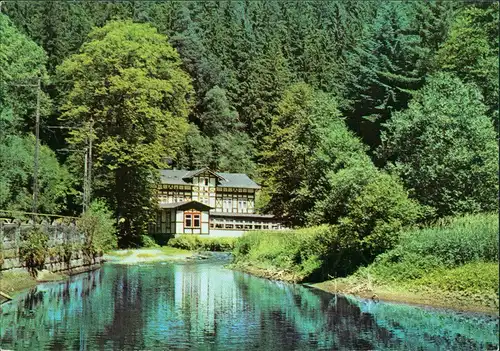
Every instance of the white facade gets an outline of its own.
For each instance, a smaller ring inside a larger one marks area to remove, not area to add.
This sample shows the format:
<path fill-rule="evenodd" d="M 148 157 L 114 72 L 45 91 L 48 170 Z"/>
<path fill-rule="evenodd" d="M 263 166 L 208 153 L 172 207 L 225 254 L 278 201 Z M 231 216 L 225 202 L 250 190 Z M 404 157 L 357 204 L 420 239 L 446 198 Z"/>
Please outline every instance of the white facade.
<path fill-rule="evenodd" d="M 254 214 L 255 194 L 261 188 L 244 174 L 217 173 L 207 169 L 195 171 L 171 170 L 162 171 L 161 183 L 158 192 L 159 210 L 156 223 L 150 223 L 150 233 L 157 235 L 179 235 L 183 234 L 206 235 L 221 237 L 226 236 L 241 236 L 245 231 L 254 230 L 280 229 L 281 225 L 270 215 Z"/>

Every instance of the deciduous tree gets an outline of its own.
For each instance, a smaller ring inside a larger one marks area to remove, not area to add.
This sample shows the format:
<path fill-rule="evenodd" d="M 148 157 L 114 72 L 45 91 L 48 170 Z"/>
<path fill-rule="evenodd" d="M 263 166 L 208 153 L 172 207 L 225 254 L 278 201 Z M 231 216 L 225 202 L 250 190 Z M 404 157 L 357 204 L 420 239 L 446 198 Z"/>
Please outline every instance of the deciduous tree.
<path fill-rule="evenodd" d="M 83 124 L 86 128 L 76 129 L 69 140 L 70 145 L 83 149 L 90 121 L 94 121 L 93 129 L 94 147 L 93 153 L 94 173 L 96 180 L 95 194 L 106 199 L 113 208 L 118 218 L 122 218 L 120 230 L 123 239 L 130 240 L 138 237 L 145 228 L 149 213 L 153 210 L 152 187 L 158 167 L 162 166 L 162 157 L 174 157 L 188 128 L 187 117 L 189 112 L 192 90 L 190 78 L 180 67 L 181 63 L 178 53 L 168 42 L 167 37 L 158 33 L 151 25 L 134 23 L 130 21 L 114 21 L 91 32 L 88 42 L 83 45 L 79 53 L 71 56 L 58 67 L 58 71 L 67 88 L 61 119 L 68 125 L 79 126 Z"/>
<path fill-rule="evenodd" d="M 445 73 L 439 73 L 428 80 L 426 86 L 417 94 L 407 110 L 395 113 L 387 124 L 382 136 L 383 142 L 379 153 L 391 163 L 390 168 L 399 175 L 413 197 L 425 205 L 433 207 L 438 216 L 497 210 L 498 178 L 498 146 L 492 122 L 486 115 L 486 108 L 482 101 L 482 96 L 476 87 L 461 82 L 459 78 Z"/>

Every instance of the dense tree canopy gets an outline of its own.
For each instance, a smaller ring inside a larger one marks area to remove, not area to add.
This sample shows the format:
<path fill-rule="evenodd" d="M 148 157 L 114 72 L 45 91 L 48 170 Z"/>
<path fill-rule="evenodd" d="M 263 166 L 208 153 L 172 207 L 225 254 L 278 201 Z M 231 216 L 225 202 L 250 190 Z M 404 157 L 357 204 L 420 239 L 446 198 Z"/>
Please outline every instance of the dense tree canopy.
<path fill-rule="evenodd" d="M 31 211 L 33 207 L 33 186 L 34 150 L 35 140 L 33 136 L 37 93 L 36 85 L 38 77 L 43 81 L 47 80 L 45 65 L 47 58 L 43 49 L 17 30 L 6 16 L 0 14 L 0 193 L 0 209 Z M 64 211 L 66 195 L 70 192 L 71 181 L 67 170 L 59 164 L 53 151 L 46 146 L 42 145 L 39 158 L 40 164 L 38 183 L 39 187 L 37 210 L 44 212 L 51 212 Z M 46 114 L 50 103 L 47 96 L 41 93 L 41 114 L 43 118 Z M 36 86 L 21 86 L 26 84 Z"/>
<path fill-rule="evenodd" d="M 473 86 L 462 83 L 460 79 L 448 74 L 440 73 L 429 79 L 425 87 L 417 94 L 407 110 L 396 113 L 386 125 L 387 130 L 383 132 L 383 143 L 380 151 L 384 158 L 390 161 L 390 168 L 398 174 L 411 192 L 413 197 L 425 205 L 433 207 L 439 216 L 484 211 L 491 211 L 497 209 L 498 181 L 498 146 L 491 120 L 486 115 L 486 109 L 480 92 Z"/>
<path fill-rule="evenodd" d="M 180 1 L 176 2 L 154 1 L 41 1 L 5 2 L 0 15 L 0 158 L 0 178 L 0 207 L 26 209 L 32 186 L 32 138 L 36 89 L 12 85 L 42 77 L 42 155 L 55 174 L 41 174 L 45 211 L 81 212 L 81 194 L 69 195 L 72 181 L 80 191 L 84 153 L 61 154 L 58 149 L 84 150 L 92 119 L 94 124 L 94 195 L 104 197 L 113 209 L 124 235 L 139 234 L 152 211 L 150 182 L 165 159 L 171 167 L 194 169 L 209 166 L 219 171 L 247 173 L 264 185 L 256 207 L 262 211 L 276 214 L 292 225 L 326 223 L 341 225 L 364 238 L 376 232 L 387 233 L 415 220 L 414 199 L 425 205 L 418 210 L 434 209 L 436 216 L 490 210 L 496 207 L 497 171 L 494 160 L 498 146 L 491 120 L 498 124 L 498 3 L 436 0 L 394 1 Z M 378 212 L 369 205 L 382 202 L 389 204 Z M 46 128 L 59 123 L 73 130 Z M 374 225 L 365 225 L 360 218 L 371 218 Z"/>
<path fill-rule="evenodd" d="M 154 179 L 156 169 L 162 167 L 162 157 L 174 157 L 188 128 L 187 119 L 190 106 L 189 97 L 192 92 L 189 76 L 180 68 L 181 63 L 177 52 L 169 45 L 166 37 L 149 25 L 133 23 L 129 21 L 115 21 L 91 32 L 88 42 L 83 45 L 79 54 L 72 55 L 58 67 L 58 71 L 67 86 L 68 92 L 65 97 L 61 119 L 67 124 L 75 127 L 69 139 L 71 145 L 83 149 L 86 138 L 94 138 L 94 158 L 96 185 L 95 194 L 111 200 L 119 216 L 125 220 L 122 230 L 122 235 L 138 234 L 147 219 L 141 216 L 144 207 L 151 207 L 151 194 L 149 181 Z M 88 135 L 88 125 L 93 120 L 93 136 Z"/>
<path fill-rule="evenodd" d="M 363 159 L 370 161 L 364 153 L 365 149 L 361 142 L 349 131 L 340 117 L 340 113 L 335 99 L 324 93 L 315 91 L 305 83 L 300 83 L 290 87 L 285 93 L 278 106 L 278 113 L 273 117 L 271 133 L 266 139 L 263 147 L 262 160 L 264 165 L 261 169 L 261 175 L 263 183 L 267 188 L 270 198 L 268 209 L 285 218 L 292 224 L 297 225 L 304 224 L 307 218 L 307 214 L 318 200 L 322 199 L 328 193 L 329 185 L 327 179 L 327 173 L 343 168 L 349 167 Z"/>
<path fill-rule="evenodd" d="M 499 13 L 499 2 L 494 2 L 484 7 L 471 6 L 462 10 L 453 23 L 449 37 L 437 53 L 437 64 L 441 70 L 452 72 L 461 78 L 464 82 L 475 83 L 479 88 L 484 97 L 484 101 L 488 108 L 487 114 L 498 124 L 499 74 L 499 35 L 498 31 Z"/>

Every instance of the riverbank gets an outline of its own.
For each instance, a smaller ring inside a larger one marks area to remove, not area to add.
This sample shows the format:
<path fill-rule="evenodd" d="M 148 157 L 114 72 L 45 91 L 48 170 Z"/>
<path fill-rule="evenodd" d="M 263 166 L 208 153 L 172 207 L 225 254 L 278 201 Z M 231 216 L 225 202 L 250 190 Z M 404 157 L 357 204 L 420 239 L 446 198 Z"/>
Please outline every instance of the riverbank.
<path fill-rule="evenodd" d="M 430 227 L 411 229 L 401 233 L 398 244 L 392 249 L 380 254 L 374 259 L 361 263 L 362 253 L 342 248 L 343 243 L 335 235 L 335 228 L 318 227 L 270 233 L 253 232 L 237 240 L 234 251 L 235 259 L 230 268 L 249 273 L 260 277 L 298 283 L 317 283 L 310 286 L 334 293 L 377 299 L 486 313 L 498 315 L 499 301 L 498 236 L 498 216 L 494 214 L 481 214 L 447 219 Z M 343 268 L 352 273 L 324 282 L 327 277 L 333 277 Z"/>
<path fill-rule="evenodd" d="M 69 275 L 59 272 L 55 273 L 44 270 L 39 272 L 38 276 L 36 278 L 27 272 L 20 271 L 16 272 L 6 272 L 1 274 L 0 279 L 0 291 L 9 295 L 13 297 L 26 290 L 35 287 L 38 283 L 54 281 L 60 281 L 68 278 Z M 0 297 L 0 302 L 2 302 L 6 299 L 4 297 Z"/>
<path fill-rule="evenodd" d="M 117 264 L 133 264 L 149 262 L 174 261 L 184 261 L 193 256 L 193 251 L 185 250 L 166 246 L 159 248 L 147 248 L 123 250 L 117 250 L 106 253 L 103 257 L 105 261 Z"/>
<path fill-rule="evenodd" d="M 334 279 L 317 283 L 304 283 L 305 286 L 311 287 L 334 294 L 346 295 L 383 301 L 395 302 L 416 305 L 451 309 L 466 312 L 477 312 L 499 316 L 498 294 L 491 284 L 489 288 L 473 291 L 469 289 L 459 290 L 447 290 L 425 285 L 421 285 L 416 281 L 397 284 L 375 284 L 368 278 L 364 279 L 354 275 L 350 277 Z M 265 268 L 242 263 L 229 265 L 228 268 L 250 274 L 258 277 L 292 283 L 297 283 L 301 278 L 292 272 L 273 268 Z M 450 278 L 454 279 L 454 285 L 463 286 L 470 283 L 457 277 L 456 270 L 442 271 L 431 273 L 420 281 L 429 280 L 437 274 Z M 484 268 L 487 272 L 485 281 L 495 280 L 499 273 L 497 264 L 485 264 Z"/>
<path fill-rule="evenodd" d="M 476 312 L 499 316 L 498 292 L 494 285 L 499 273 L 497 264 L 486 263 L 469 267 L 461 267 L 459 273 L 458 269 L 442 270 L 431 272 L 421 279 L 398 283 L 374 284 L 372 280 L 367 277 L 352 276 L 347 278 L 340 278 L 308 285 L 327 292 L 385 301 L 452 309 L 465 312 Z M 478 275 L 476 280 L 482 280 L 486 285 L 479 289 L 470 289 L 466 287 L 472 285 L 467 281 L 467 271 L 472 272 Z M 443 283 L 453 278 L 453 285 L 464 287 L 461 289 L 445 289 Z M 434 280 L 435 284 L 429 283 L 423 284 Z M 436 279 L 437 274 L 440 278 Z"/>

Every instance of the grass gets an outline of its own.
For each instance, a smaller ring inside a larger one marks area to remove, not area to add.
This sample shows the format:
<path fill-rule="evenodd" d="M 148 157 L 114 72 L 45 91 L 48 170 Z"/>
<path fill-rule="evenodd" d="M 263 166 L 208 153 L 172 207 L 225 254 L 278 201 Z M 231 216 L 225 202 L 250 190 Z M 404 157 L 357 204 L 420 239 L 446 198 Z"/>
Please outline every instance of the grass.
<path fill-rule="evenodd" d="M 125 257 L 132 255 L 134 252 L 134 250 L 114 250 L 107 253 L 107 254 L 112 256 Z"/>
<path fill-rule="evenodd" d="M 50 272 L 46 270 L 38 271 L 38 274 L 36 278 L 27 272 L 4 272 L 0 274 L 0 291 L 6 293 L 12 297 L 25 290 L 32 288 L 36 286 L 38 282 L 47 282 L 60 281 L 65 279 L 69 276 L 65 274 L 57 272 Z"/>
<path fill-rule="evenodd" d="M 10 295 L 13 296 L 25 289 L 33 288 L 37 283 L 35 278 L 31 276 L 28 272 L 6 272 L 0 274 L 0 283 L 1 291 Z"/>
<path fill-rule="evenodd" d="M 332 236 L 332 230 L 326 226 L 314 227 L 296 230 L 264 231 L 249 232 L 237 240 L 233 251 L 234 257 L 233 268 L 243 270 L 258 275 L 270 278 L 299 282 L 303 281 L 322 268 L 323 262 L 322 257 L 328 252 L 328 245 Z"/>
<path fill-rule="evenodd" d="M 338 278 L 327 284 L 318 284 L 317 287 L 327 290 L 369 296 L 375 294 L 383 298 L 452 307 L 465 310 L 498 311 L 499 276 L 498 259 L 498 217 L 494 214 L 481 214 L 444 220 L 431 227 L 418 230 L 411 230 L 403 233 L 399 244 L 393 249 L 380 255 L 371 265 L 361 268 L 354 274 L 346 278 Z"/>
<path fill-rule="evenodd" d="M 170 246 L 181 249 L 195 251 L 218 251 L 225 252 L 233 250 L 235 243 L 237 238 L 227 237 L 213 238 L 207 237 L 203 237 L 196 235 L 180 235 L 179 237 L 173 238 L 168 241 L 168 246 Z"/>
<path fill-rule="evenodd" d="M 161 250 L 163 254 L 167 255 L 186 254 L 190 254 L 191 252 L 191 250 L 187 250 L 174 247 L 170 246 L 163 246 L 159 249 Z"/>
<path fill-rule="evenodd" d="M 154 253 L 149 253 L 145 252 L 147 253 L 139 253 L 135 256 L 138 258 L 150 258 L 155 257 L 158 255 Z"/>

